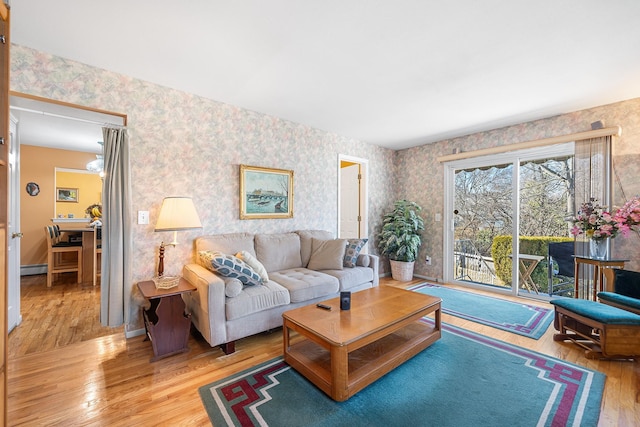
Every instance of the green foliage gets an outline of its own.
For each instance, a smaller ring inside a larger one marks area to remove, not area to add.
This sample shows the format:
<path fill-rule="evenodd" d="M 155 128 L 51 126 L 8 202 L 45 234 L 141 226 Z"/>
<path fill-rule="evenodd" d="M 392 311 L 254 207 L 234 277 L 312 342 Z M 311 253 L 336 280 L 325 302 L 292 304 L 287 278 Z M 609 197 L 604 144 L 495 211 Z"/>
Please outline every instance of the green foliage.
<path fill-rule="evenodd" d="M 496 276 L 505 283 L 511 283 L 512 259 L 510 256 L 512 253 L 512 236 L 508 235 L 499 235 L 494 238 L 491 250 L 491 254 L 494 261 Z M 534 237 L 520 236 L 520 253 L 547 257 L 548 249 L 549 242 L 560 242 L 573 241 L 573 238 L 552 236 L 536 236 Z M 542 291 L 546 291 L 548 287 L 548 266 L 546 260 L 542 260 L 536 267 L 530 276 Z"/>
<path fill-rule="evenodd" d="M 418 213 L 423 209 L 414 202 L 403 200 L 399 200 L 394 203 L 394 210 L 384 215 L 382 231 L 379 236 L 380 240 L 378 246 L 380 254 L 386 256 L 392 260 L 410 262 L 415 261 L 418 256 L 418 252 L 422 242 L 421 237 L 421 232 L 424 231 L 424 222 Z"/>

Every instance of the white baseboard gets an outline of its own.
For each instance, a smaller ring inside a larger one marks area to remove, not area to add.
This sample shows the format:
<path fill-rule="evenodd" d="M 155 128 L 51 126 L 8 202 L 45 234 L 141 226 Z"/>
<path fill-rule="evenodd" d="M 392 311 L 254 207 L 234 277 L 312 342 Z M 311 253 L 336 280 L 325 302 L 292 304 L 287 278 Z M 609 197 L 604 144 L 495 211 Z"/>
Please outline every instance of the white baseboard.
<path fill-rule="evenodd" d="M 142 329 L 138 329 L 131 331 L 125 331 L 125 338 L 130 339 L 128 338 L 133 338 L 138 336 L 145 335 L 146 331 L 143 327 Z"/>
<path fill-rule="evenodd" d="M 437 283 L 441 281 L 440 280 L 439 278 L 427 277 L 429 276 L 415 275 L 414 273 L 414 276 L 420 278 Z"/>

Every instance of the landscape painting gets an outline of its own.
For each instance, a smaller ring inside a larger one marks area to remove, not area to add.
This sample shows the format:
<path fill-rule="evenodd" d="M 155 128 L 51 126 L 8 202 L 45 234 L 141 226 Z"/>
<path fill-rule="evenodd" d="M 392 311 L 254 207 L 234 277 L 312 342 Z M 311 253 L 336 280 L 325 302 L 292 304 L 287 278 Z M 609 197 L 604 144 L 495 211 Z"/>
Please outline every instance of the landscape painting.
<path fill-rule="evenodd" d="M 293 171 L 244 165 L 240 165 L 240 219 L 293 218 Z"/>

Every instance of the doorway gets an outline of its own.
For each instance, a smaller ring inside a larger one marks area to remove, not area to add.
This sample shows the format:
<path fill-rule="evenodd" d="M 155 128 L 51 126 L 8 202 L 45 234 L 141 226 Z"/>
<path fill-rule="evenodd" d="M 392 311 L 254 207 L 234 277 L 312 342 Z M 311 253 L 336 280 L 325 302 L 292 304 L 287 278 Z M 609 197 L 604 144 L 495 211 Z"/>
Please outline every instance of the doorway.
<path fill-rule="evenodd" d="M 368 235 L 368 200 L 367 196 L 368 190 L 368 160 L 344 155 L 339 155 L 338 164 L 338 215 L 337 236 L 344 239 L 353 238 L 366 238 Z"/>
<path fill-rule="evenodd" d="M 14 239 L 17 254 L 26 252 L 20 248 L 25 244 L 30 255 L 33 251 L 24 239 L 31 239 L 35 243 L 40 261 L 26 260 L 19 256 L 8 265 L 9 275 L 8 290 L 10 295 L 17 295 L 17 311 L 20 316 L 21 280 L 29 274 L 39 275 L 46 272 L 46 265 L 41 260 L 46 258 L 46 252 L 43 259 L 41 252 L 44 226 L 49 225 L 57 217 L 56 208 L 54 166 L 48 165 L 41 173 L 40 178 L 46 179 L 49 187 L 44 197 L 44 182 L 39 179 L 21 181 L 20 160 L 27 162 L 25 152 L 39 150 L 49 153 L 56 153 L 56 158 L 74 157 L 87 160 L 75 165 L 79 169 L 86 170 L 86 163 L 95 160 L 103 151 L 99 143 L 102 139 L 102 126 L 110 124 L 121 126 L 126 123 L 126 115 L 91 109 L 77 105 L 11 92 L 10 97 L 10 109 L 17 122 L 16 145 L 24 149 L 22 159 L 18 154 L 15 168 L 11 169 L 11 185 L 15 186 L 15 201 L 12 206 L 18 214 L 12 214 L 19 227 L 12 234 L 21 237 Z M 37 202 L 45 211 L 39 221 L 18 221 L 24 214 L 21 198 Z M 72 305 L 67 300 L 68 309 L 73 309 Z M 90 320 L 95 321 L 99 324 L 99 318 Z M 14 327 L 20 323 L 19 318 Z"/>
<path fill-rule="evenodd" d="M 445 212 L 452 226 L 445 235 L 445 280 L 495 291 L 546 299 L 560 292 L 554 286 L 558 281 L 552 280 L 551 275 L 557 268 L 548 259 L 549 245 L 553 242 L 573 242 L 567 218 L 572 211 L 574 195 L 573 162 L 574 143 L 450 162 L 446 168 L 446 188 Z"/>

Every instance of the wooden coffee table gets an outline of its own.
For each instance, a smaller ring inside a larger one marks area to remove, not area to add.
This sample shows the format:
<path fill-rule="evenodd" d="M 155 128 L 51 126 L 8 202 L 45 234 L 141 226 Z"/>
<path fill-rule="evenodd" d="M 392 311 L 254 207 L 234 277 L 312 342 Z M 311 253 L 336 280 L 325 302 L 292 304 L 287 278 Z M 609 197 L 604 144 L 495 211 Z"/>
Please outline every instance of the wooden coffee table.
<path fill-rule="evenodd" d="M 331 312 L 320 308 L 314 304 L 283 312 L 284 360 L 334 400 L 344 401 L 382 376 L 423 350 L 441 337 L 441 299 L 407 290 L 383 286 L 352 293 L 350 311 L 340 311 L 339 297 L 322 302 L 331 307 Z M 432 324 L 418 321 L 423 317 L 433 312 L 436 320 Z M 292 331 L 301 335 L 302 339 L 293 339 Z"/>

